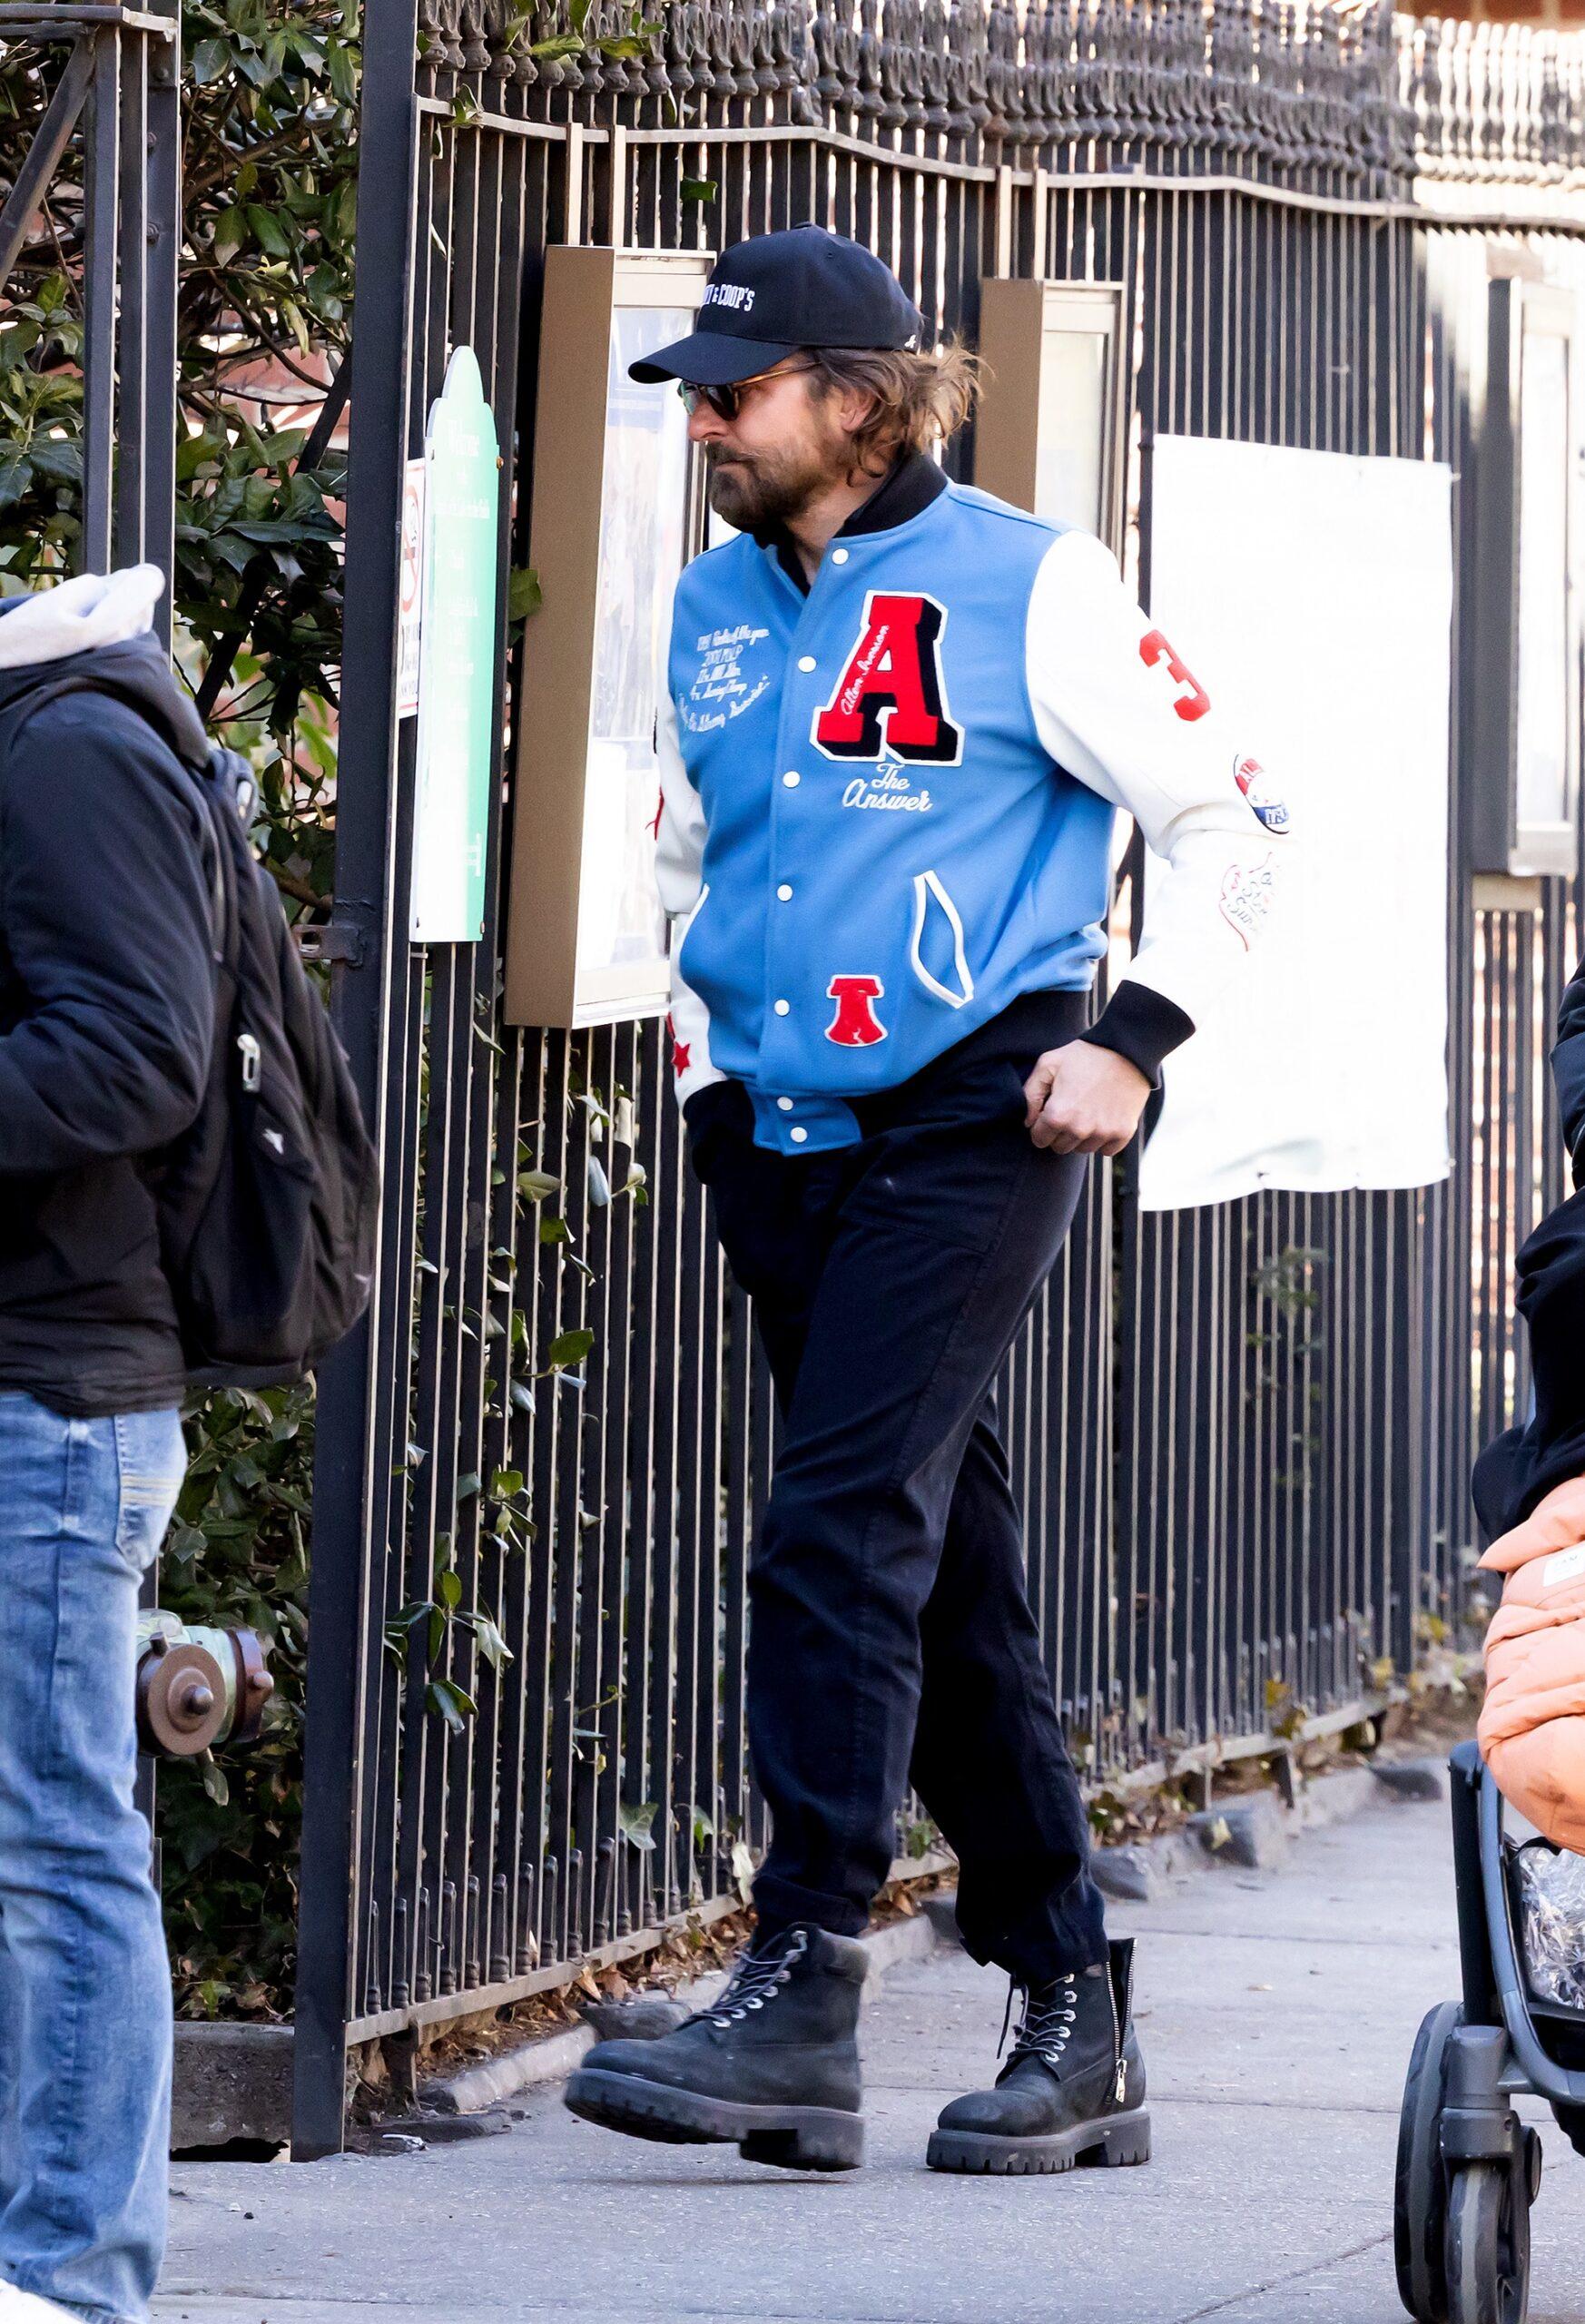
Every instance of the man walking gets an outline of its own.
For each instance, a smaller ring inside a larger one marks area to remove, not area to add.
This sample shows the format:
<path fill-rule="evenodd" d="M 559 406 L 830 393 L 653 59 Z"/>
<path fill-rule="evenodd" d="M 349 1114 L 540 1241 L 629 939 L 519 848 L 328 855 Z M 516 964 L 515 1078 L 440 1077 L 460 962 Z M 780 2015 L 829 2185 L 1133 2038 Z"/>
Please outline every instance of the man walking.
<path fill-rule="evenodd" d="M 172 2027 L 169 1971 L 145 1820 L 133 1807 L 135 1620 L 140 1579 L 159 1548 L 184 1471 L 179 1408 L 186 1380 L 171 1295 L 161 1268 L 154 1199 L 140 1165 L 197 1116 L 213 1035 L 214 979 L 201 799 L 180 758 L 202 759 L 208 745 L 150 629 L 163 576 L 143 566 L 0 604 L 0 2317 L 143 2324 L 164 2245 Z M 99 691 L 70 690 L 90 672 Z"/>
<path fill-rule="evenodd" d="M 948 482 L 928 451 L 968 416 L 974 383 L 968 358 L 920 352 L 922 319 L 879 259 L 815 226 L 744 241 L 717 263 L 694 335 L 632 367 L 636 379 L 681 381 L 717 509 L 739 536 L 690 565 L 679 583 L 659 714 L 661 897 L 673 921 L 674 1065 L 694 1156 L 735 1278 L 753 1297 L 785 1427 L 751 1579 L 749 1736 L 773 1833 L 754 1887 L 758 1933 L 720 2001 L 664 2040 L 600 2045 L 568 2087 L 575 2112 L 644 2137 L 733 2142 L 753 2160 L 838 2169 L 861 2159 L 856 2025 L 869 1905 L 890 1871 L 895 1810 L 911 1780 L 959 1856 L 960 1933 L 972 1955 L 1005 1967 L 1023 2004 L 1016 2042 L 997 2085 L 947 2107 L 927 2156 L 939 2170 L 1019 2172 L 1148 2158 L 1144 2069 L 1129 2020 L 1130 1947 L 1107 1942 L 1081 1801 L 1025 1593 L 1020 1528 L 993 1403 L 993 1379 L 1062 1246 L 1090 1154 L 1117 1155 L 1131 1141 L 1166 1055 L 1192 1034 L 1267 917 L 1288 818 L 1202 684 L 1133 602 L 1099 543 Z M 1106 940 L 1113 812 L 1126 810 L 1167 863 L 1136 960 L 1091 1028 L 1086 998 Z"/>

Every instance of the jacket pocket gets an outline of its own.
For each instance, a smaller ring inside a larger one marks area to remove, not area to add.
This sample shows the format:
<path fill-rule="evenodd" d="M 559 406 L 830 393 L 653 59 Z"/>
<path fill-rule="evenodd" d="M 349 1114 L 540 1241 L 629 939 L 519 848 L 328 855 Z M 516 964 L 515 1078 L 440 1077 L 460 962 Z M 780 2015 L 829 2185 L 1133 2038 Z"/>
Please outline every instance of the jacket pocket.
<path fill-rule="evenodd" d="M 912 931 L 909 953 L 916 977 L 929 992 L 952 1009 L 961 1009 L 973 1000 L 975 988 L 967 956 L 962 921 L 943 882 L 932 869 L 914 875 Z"/>
<path fill-rule="evenodd" d="M 134 1574 L 141 1575 L 158 1552 L 171 1521 L 185 1474 L 186 1449 L 179 1413 L 170 1410 L 116 1415 L 113 1422 L 118 1468 L 119 1491 L 115 1531 L 115 1551 Z"/>

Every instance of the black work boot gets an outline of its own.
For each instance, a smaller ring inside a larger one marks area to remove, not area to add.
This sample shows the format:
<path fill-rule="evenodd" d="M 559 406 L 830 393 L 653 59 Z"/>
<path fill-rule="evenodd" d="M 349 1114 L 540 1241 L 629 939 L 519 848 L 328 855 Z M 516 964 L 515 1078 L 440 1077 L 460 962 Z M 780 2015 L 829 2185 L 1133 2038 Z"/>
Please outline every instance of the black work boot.
<path fill-rule="evenodd" d="M 1112 1940 L 1109 1964 L 1067 1974 L 1038 1988 L 1018 1985 L 1024 2009 L 1012 2052 L 993 2089 L 956 2099 L 943 2110 L 927 2151 L 928 2166 L 944 2171 L 1014 2175 L 1060 2172 L 1084 2161 L 1110 2166 L 1147 2162 L 1151 2153 L 1144 2064 L 1130 2017 L 1133 1940 Z"/>
<path fill-rule="evenodd" d="M 863 2160 L 856 2025 L 868 1959 L 861 1945 L 805 1923 L 773 1933 L 742 1955 L 718 2000 L 657 2041 L 621 2040 L 597 2043 L 568 2082 L 565 2102 L 576 2114 L 619 2131 L 668 2143 L 734 2142 L 746 2160 L 801 2170 L 837 2171 L 854 2167 Z"/>

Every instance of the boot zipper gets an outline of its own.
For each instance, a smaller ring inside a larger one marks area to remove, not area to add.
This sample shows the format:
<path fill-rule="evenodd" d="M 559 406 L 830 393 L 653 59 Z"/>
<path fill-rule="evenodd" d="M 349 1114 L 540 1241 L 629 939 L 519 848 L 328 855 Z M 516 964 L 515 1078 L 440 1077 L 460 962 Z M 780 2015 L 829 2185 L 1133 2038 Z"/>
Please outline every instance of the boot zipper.
<path fill-rule="evenodd" d="M 1126 2094 L 1127 2073 L 1127 2063 L 1125 2058 L 1119 2056 L 1117 2063 L 1115 2080 L 1115 2101 L 1119 2105 L 1123 2103 Z"/>

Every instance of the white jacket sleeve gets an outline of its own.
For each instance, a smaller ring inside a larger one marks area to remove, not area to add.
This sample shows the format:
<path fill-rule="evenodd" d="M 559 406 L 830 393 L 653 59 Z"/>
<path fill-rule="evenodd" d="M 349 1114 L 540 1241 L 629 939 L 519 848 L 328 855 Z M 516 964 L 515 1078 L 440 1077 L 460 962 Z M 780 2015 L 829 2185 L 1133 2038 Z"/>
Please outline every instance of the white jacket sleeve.
<path fill-rule="evenodd" d="M 707 892 L 701 881 L 706 824 L 702 803 L 687 772 L 681 752 L 677 717 L 662 661 L 658 693 L 656 739 L 661 798 L 655 830 L 655 874 L 660 901 L 670 923 L 673 1068 L 679 1106 L 708 1084 L 726 1078 L 711 1061 L 708 1009 L 683 974 L 678 960 L 685 935 Z"/>
<path fill-rule="evenodd" d="M 1027 618 L 1027 671 L 1029 697 L 1041 742 L 1059 765 L 1137 821 L 1148 845 L 1168 866 L 1152 893 L 1141 944 L 1091 1037 L 1128 1055 L 1153 1078 L 1162 1055 L 1203 1020 L 1249 956 L 1273 908 L 1289 839 L 1287 812 L 1241 732 L 1133 600 L 1108 550 L 1089 535 L 1072 531 L 1054 542 L 1037 574 Z M 1108 1033 L 1113 1016 L 1134 1038 Z"/>

